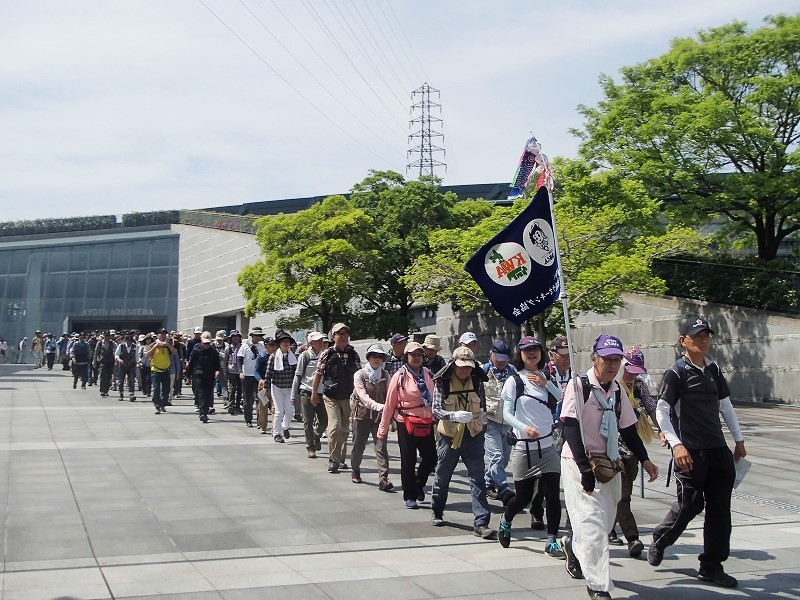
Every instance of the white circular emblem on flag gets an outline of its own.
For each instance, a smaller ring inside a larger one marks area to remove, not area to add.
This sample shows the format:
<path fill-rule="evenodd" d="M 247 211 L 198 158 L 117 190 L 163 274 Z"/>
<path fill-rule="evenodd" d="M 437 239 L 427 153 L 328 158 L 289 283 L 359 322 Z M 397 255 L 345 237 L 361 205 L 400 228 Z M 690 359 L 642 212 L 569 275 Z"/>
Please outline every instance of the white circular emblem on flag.
<path fill-rule="evenodd" d="M 492 247 L 487 253 L 485 259 L 485 269 L 487 274 L 493 282 L 503 286 L 515 286 L 524 282 L 530 274 L 531 257 L 522 245 L 514 242 L 503 242 Z"/>
<path fill-rule="evenodd" d="M 549 223 L 543 219 L 535 219 L 527 224 L 523 232 L 523 243 L 525 248 L 531 259 L 544 266 L 551 266 L 555 260 L 555 243 L 552 229 Z"/>

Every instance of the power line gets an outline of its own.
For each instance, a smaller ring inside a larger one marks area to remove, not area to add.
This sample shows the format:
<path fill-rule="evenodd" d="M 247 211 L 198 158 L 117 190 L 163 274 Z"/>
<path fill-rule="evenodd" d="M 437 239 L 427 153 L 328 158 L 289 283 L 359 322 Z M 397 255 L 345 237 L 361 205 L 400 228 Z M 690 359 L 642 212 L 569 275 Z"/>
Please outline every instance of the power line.
<path fill-rule="evenodd" d="M 410 76 L 403 63 L 395 51 L 393 46 L 390 42 L 385 32 L 372 11 L 367 0 L 364 0 L 364 4 L 372 19 L 385 41 L 387 46 L 391 52 L 400 68 L 403 72 L 407 80 L 412 83 L 412 87 L 416 83 L 413 77 Z"/>
<path fill-rule="evenodd" d="M 275 9 L 280 13 L 297 35 L 301 38 L 317 57 L 371 114 L 389 128 L 392 126 L 387 124 L 361 97 L 333 67 L 305 36 L 302 32 L 293 22 L 281 9 L 274 0 L 270 0 Z M 369 91 L 387 108 L 387 112 L 399 127 L 405 132 L 405 126 L 396 114 L 388 110 L 388 108 L 372 87 L 368 86 Z"/>
<path fill-rule="evenodd" d="M 373 34 L 371 29 L 368 25 L 355 4 L 355 0 L 351 0 L 353 11 L 360 21 L 365 33 L 364 37 L 370 44 L 375 51 L 374 53 L 382 59 L 384 63 L 392 74 L 401 89 L 408 90 L 407 84 L 402 81 L 391 62 Z M 350 14 L 350 9 L 345 1 L 341 3 Z"/>
<path fill-rule="evenodd" d="M 424 75 L 420 74 L 417 68 L 396 32 L 396 28 L 391 22 L 380 1 L 378 1 L 377 4 L 394 38 L 397 42 L 398 46 L 404 54 L 410 68 L 414 73 L 415 81 L 423 81 L 427 79 Z"/>
<path fill-rule="evenodd" d="M 271 65 L 224 21 L 202 0 L 196 0 L 202 5 L 257 58 L 300 97 L 324 118 L 357 144 L 370 153 L 391 167 L 392 163 L 362 143 L 326 114 L 292 84 Z"/>
<path fill-rule="evenodd" d="M 355 114 L 328 89 L 272 32 L 254 12 L 249 7 L 243 0 L 239 0 L 242 5 L 271 37 L 288 53 L 303 70 L 345 110 L 348 114 L 385 145 L 397 151 L 397 148 L 393 148 L 392 144 L 384 139 L 374 131 Z"/>
<path fill-rule="evenodd" d="M 401 106 L 406 107 L 402 100 L 396 95 L 389 84 L 384 77 L 381 71 L 373 61 L 366 51 L 353 30 L 348 23 L 346 19 L 335 1 L 332 4 L 339 16 L 331 9 L 328 0 L 324 0 L 325 5 L 354 45 L 371 67 L 379 78 Z"/>
<path fill-rule="evenodd" d="M 374 90 L 369 82 L 338 41 L 336 37 L 316 10 L 309 2 L 307 5 L 307 0 L 301 0 L 307 11 L 317 23 L 329 39 L 361 78 L 364 82 L 375 95 L 390 114 L 394 114 L 387 104 L 383 100 Z"/>
<path fill-rule="evenodd" d="M 400 21 L 397 17 L 390 2 L 387 0 L 387 4 L 397 24 L 399 29 L 409 48 L 412 54 L 416 60 L 420 68 L 423 75 L 424 81 L 429 79 L 422 63 L 414 50 L 413 46 L 410 42 L 404 30 Z"/>

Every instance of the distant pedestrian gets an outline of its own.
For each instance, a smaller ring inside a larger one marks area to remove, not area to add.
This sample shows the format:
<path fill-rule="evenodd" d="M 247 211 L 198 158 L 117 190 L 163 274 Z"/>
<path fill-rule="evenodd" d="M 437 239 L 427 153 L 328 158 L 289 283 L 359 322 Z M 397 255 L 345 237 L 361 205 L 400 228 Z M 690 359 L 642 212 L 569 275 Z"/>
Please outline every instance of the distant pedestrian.
<path fill-rule="evenodd" d="M 308 343 L 309 347 L 300 354 L 296 367 L 292 390 L 292 396 L 295 402 L 300 402 L 302 406 L 303 424 L 308 458 L 314 459 L 318 457 L 316 452 L 321 450 L 321 437 L 327 426 L 327 413 L 323 402 L 312 403 L 311 399 L 313 383 L 319 356 L 325 347 L 324 341 L 325 335 L 319 332 L 313 331 L 308 334 Z M 323 386 L 321 380 L 317 387 L 318 398 L 323 392 Z"/>
<path fill-rule="evenodd" d="M 211 332 L 205 331 L 201 333 L 199 344 L 194 344 L 186 372 L 192 383 L 192 388 L 197 391 L 199 402 L 199 418 L 201 422 L 208 423 L 208 414 L 212 411 L 214 400 L 214 383 L 220 372 L 220 358 L 217 349 L 212 346 Z"/>
<path fill-rule="evenodd" d="M 347 440 L 349 435 L 350 405 L 350 398 L 354 388 L 354 375 L 361 367 L 360 356 L 349 343 L 350 329 L 345 323 L 335 323 L 330 334 L 335 344 L 320 355 L 312 387 L 311 403 L 316 405 L 320 399 L 316 387 L 321 383 L 323 387 L 323 399 L 328 416 L 328 427 L 327 432 L 329 452 L 329 472 L 337 473 L 344 462 L 347 452 Z"/>

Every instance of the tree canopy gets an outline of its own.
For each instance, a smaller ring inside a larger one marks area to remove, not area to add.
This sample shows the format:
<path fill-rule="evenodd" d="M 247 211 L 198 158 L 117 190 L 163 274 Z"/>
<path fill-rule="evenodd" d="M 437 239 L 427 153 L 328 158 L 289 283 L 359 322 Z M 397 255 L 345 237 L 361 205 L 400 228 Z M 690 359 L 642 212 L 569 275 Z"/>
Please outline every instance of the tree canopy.
<path fill-rule="evenodd" d="M 350 312 L 348 306 L 359 293 L 366 281 L 365 273 L 377 256 L 373 221 L 364 211 L 357 209 L 343 196 L 332 196 L 307 209 L 293 214 L 282 214 L 263 217 L 258 220 L 256 237 L 263 255 L 255 264 L 246 266 L 240 273 L 237 279 L 247 301 L 244 314 L 251 316 L 258 312 L 286 310 L 300 307 L 300 314 L 294 318 L 284 317 L 279 324 L 292 328 L 307 328 L 319 319 L 325 332 L 338 319 Z"/>
<path fill-rule="evenodd" d="M 667 54 L 622 70 L 620 83 L 607 76 L 601 77 L 604 99 L 595 107 L 579 107 L 586 120 L 584 129 L 576 132 L 582 137 L 581 155 L 596 167 L 616 168 L 621 176 L 641 180 L 650 196 L 677 200 L 676 215 L 695 225 L 704 216 L 723 216 L 728 222 L 727 234 L 738 234 L 755 242 L 760 259 L 769 260 L 776 256 L 780 242 L 800 228 L 800 129 L 800 16 L 767 17 L 765 26 L 749 32 L 742 21 L 699 32 L 696 38 L 676 39 Z"/>

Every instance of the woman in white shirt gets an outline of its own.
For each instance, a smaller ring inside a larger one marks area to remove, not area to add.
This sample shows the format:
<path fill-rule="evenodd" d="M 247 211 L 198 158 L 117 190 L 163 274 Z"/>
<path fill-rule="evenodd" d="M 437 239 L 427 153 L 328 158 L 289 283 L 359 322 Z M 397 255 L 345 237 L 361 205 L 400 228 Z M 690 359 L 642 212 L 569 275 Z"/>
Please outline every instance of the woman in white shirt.
<path fill-rule="evenodd" d="M 561 516 L 560 489 L 560 456 L 553 446 L 552 432 L 554 420 L 553 411 L 561 395 L 561 389 L 546 377 L 544 369 L 548 359 L 541 342 L 529 335 L 519 341 L 512 363 L 519 373 L 508 378 L 502 392 L 504 420 L 513 427 L 516 440 L 511 456 L 512 473 L 515 483 L 516 495 L 509 500 L 499 526 L 498 538 L 503 548 L 510 545 L 511 522 L 532 500 L 536 480 L 540 478 L 545 494 L 548 539 L 545 545 L 545 553 L 555 558 L 563 558 L 564 554 L 557 540 Z"/>

